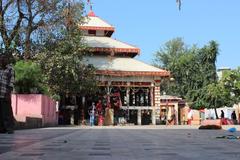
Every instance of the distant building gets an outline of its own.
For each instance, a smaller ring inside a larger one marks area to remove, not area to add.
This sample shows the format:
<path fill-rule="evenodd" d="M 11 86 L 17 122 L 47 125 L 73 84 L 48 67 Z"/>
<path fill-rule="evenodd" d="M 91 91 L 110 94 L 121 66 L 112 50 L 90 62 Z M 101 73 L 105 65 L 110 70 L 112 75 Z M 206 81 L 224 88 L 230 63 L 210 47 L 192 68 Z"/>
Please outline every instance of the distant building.
<path fill-rule="evenodd" d="M 231 71 L 231 68 L 227 67 L 222 67 L 218 69 L 217 68 L 217 72 L 218 80 L 221 80 L 223 76 L 224 72 L 229 71 Z"/>

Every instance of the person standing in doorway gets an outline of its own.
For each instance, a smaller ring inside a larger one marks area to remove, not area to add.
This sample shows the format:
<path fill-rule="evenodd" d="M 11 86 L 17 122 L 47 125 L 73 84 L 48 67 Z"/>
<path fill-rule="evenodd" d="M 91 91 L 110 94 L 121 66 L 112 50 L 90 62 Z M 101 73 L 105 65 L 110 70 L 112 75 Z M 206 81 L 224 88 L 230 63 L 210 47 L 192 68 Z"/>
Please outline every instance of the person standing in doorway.
<path fill-rule="evenodd" d="M 11 103 L 11 93 L 13 89 L 14 81 L 14 70 L 10 62 L 8 55 L 4 54 L 1 54 L 0 57 L 0 133 L 6 133 L 10 134 L 14 133 L 14 120 Z"/>

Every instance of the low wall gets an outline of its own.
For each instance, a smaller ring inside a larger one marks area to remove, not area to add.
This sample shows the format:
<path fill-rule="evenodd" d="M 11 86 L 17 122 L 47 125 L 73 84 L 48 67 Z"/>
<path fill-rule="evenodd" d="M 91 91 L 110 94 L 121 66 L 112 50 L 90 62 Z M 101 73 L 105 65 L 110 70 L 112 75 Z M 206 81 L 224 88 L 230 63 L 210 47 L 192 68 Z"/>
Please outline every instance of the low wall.
<path fill-rule="evenodd" d="M 224 118 L 226 119 L 218 119 L 208 120 L 210 119 L 204 120 L 202 121 L 201 125 L 219 125 L 217 126 L 225 125 L 233 125 L 234 124 L 232 120 L 228 119 Z"/>
<path fill-rule="evenodd" d="M 52 126 L 57 124 L 56 103 L 55 101 L 48 97 L 44 95 L 38 94 L 12 94 L 12 105 L 13 113 L 15 118 L 18 123 L 17 127 L 24 128 L 32 128 L 39 127 Z"/>
<path fill-rule="evenodd" d="M 203 120 L 201 123 L 201 125 L 205 126 L 208 125 L 214 125 L 221 126 L 222 124 L 221 119 L 217 119 L 213 120 Z"/>

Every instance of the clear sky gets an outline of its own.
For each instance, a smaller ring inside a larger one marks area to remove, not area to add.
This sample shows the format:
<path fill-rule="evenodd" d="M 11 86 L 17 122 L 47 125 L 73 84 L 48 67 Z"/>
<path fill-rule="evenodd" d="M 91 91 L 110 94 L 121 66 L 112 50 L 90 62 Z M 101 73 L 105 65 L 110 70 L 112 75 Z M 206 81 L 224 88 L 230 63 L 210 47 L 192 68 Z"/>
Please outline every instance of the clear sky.
<path fill-rule="evenodd" d="M 228 67 L 235 68 L 240 66 L 240 0 L 182 0 L 182 7 L 181 11 L 178 10 L 176 4 L 176 0 L 92 0 L 93 6 L 93 10 L 95 14 L 114 26 L 116 30 L 112 37 L 136 46 L 141 49 L 141 54 L 136 58 L 147 63 L 151 64 L 155 53 L 167 41 L 177 37 L 182 37 L 187 45 L 197 44 L 198 48 L 206 44 L 211 40 L 215 40 L 219 43 L 220 53 L 217 62 L 217 67 Z"/>

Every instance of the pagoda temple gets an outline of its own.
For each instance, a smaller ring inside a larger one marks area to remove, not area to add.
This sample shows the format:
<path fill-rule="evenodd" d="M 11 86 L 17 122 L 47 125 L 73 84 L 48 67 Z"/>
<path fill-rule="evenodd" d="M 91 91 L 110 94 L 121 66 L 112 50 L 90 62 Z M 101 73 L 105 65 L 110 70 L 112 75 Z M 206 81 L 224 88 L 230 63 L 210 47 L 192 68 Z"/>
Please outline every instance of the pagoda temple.
<path fill-rule="evenodd" d="M 86 56 L 85 60 L 87 64 L 92 64 L 97 69 L 96 74 L 98 82 L 99 90 L 97 97 L 99 98 L 105 107 L 109 107 L 114 109 L 114 116 L 118 123 L 124 122 L 138 124 L 138 125 L 155 124 L 159 118 L 161 109 L 160 107 L 161 103 L 160 96 L 160 83 L 163 78 L 169 78 L 170 74 L 168 71 L 147 64 L 135 59 L 134 57 L 140 54 L 140 49 L 134 46 L 115 39 L 111 37 L 115 30 L 115 28 L 104 20 L 99 17 L 91 10 L 88 15 L 85 23 L 79 26 L 83 33 L 85 42 L 90 49 L 92 56 Z M 177 106 L 173 105 L 172 110 L 178 110 Z"/>

